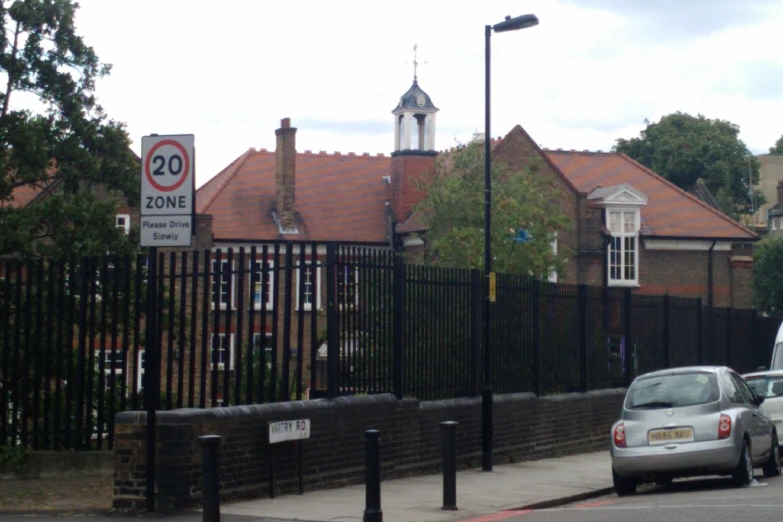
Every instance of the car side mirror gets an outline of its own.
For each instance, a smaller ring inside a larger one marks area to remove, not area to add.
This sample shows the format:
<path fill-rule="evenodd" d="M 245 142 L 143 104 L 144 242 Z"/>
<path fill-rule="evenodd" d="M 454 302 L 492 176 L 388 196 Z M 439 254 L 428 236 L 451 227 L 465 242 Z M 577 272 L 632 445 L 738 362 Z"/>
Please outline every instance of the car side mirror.
<path fill-rule="evenodd" d="M 764 397 L 759 395 L 755 395 L 753 401 L 754 404 L 758 406 L 760 406 L 765 400 L 765 398 Z"/>

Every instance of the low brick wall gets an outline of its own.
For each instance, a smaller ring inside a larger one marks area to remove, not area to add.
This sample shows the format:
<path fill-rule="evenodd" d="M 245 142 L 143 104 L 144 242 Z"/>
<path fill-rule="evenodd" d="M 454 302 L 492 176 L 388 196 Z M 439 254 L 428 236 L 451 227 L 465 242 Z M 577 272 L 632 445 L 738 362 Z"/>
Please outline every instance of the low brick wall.
<path fill-rule="evenodd" d="M 192 506 L 201 499 L 201 449 L 196 437 L 206 434 L 217 434 L 223 437 L 219 452 L 221 498 L 250 498 L 269 495 L 270 447 L 267 442 L 267 422 L 307 418 L 311 420 L 311 438 L 302 442 L 304 490 L 325 489 L 363 482 L 365 470 L 364 430 L 377 428 L 381 433 L 382 478 L 386 479 L 440 471 L 442 438 L 440 422 L 457 420 L 457 463 L 460 469 L 479 467 L 481 460 L 481 398 L 473 398 L 425 402 L 412 399 L 397 400 L 392 394 L 380 395 L 207 409 L 182 409 L 158 413 L 157 474 L 157 502 L 160 510 L 175 510 Z M 624 390 L 618 389 L 538 398 L 528 393 L 495 396 L 494 459 L 497 464 L 608 449 L 610 425 L 618 418 Z M 146 412 L 126 412 L 118 415 L 115 422 L 115 484 L 114 507 L 120 509 L 143 509 L 145 504 L 146 466 Z M 284 442 L 275 445 L 275 494 L 293 493 L 298 490 L 298 443 Z"/>

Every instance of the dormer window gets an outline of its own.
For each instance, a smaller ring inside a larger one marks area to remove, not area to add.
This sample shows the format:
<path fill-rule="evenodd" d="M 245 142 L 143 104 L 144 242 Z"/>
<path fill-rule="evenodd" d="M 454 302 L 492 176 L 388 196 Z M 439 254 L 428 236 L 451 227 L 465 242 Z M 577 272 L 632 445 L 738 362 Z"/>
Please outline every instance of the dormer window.
<path fill-rule="evenodd" d="M 607 218 L 608 228 L 612 236 L 609 246 L 608 259 L 609 285 L 638 285 L 638 259 L 639 209 L 619 210 L 607 209 Z"/>
<path fill-rule="evenodd" d="M 606 226 L 610 235 L 607 251 L 608 286 L 639 286 L 639 234 L 641 226 L 640 209 L 647 204 L 648 200 L 646 196 L 628 184 L 597 188 L 586 197 L 591 204 L 605 209 Z"/>

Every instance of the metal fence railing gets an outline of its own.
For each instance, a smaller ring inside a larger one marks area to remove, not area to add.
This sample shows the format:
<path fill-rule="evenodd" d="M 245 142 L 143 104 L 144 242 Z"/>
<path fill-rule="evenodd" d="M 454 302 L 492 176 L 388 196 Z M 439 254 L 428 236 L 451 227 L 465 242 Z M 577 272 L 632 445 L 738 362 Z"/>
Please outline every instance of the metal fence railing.
<path fill-rule="evenodd" d="M 493 390 L 500 393 L 528 391 L 543 395 L 625 386 L 635 375 L 656 369 L 694 364 L 725 364 L 745 373 L 767 363 L 779 322 L 747 310 L 705 307 L 699 299 L 634 294 L 631 290 L 542 282 L 526 276 L 497 274 L 497 300 L 491 304 L 490 353 L 482 343 L 483 273 L 404 263 L 402 256 L 384 247 L 302 242 L 275 242 L 261 247 L 161 253 L 157 258 L 111 256 L 55 262 L 0 261 L 0 444 L 17 444 L 40 450 L 106 449 L 113 447 L 114 417 L 119 411 L 145 409 L 145 386 L 159 409 L 196 408 L 387 392 L 427 400 L 481 395 L 487 362 Z M 155 369 L 146 364 L 149 349 L 155 349 Z M 153 333 L 148 333 L 147 317 L 155 317 Z M 149 292 L 151 286 L 158 287 L 154 300 Z"/>

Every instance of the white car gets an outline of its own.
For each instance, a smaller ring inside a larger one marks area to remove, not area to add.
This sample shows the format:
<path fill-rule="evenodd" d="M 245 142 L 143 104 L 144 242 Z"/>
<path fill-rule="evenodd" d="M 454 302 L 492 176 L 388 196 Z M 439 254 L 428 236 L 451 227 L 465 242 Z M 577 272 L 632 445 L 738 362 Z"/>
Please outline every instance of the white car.
<path fill-rule="evenodd" d="M 776 370 L 774 371 L 763 371 L 755 372 L 743 375 L 743 377 L 751 389 L 758 395 L 765 399 L 760 408 L 763 411 L 771 418 L 774 423 L 778 433 L 783 433 L 783 370 Z"/>

